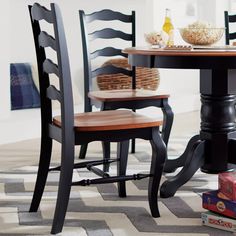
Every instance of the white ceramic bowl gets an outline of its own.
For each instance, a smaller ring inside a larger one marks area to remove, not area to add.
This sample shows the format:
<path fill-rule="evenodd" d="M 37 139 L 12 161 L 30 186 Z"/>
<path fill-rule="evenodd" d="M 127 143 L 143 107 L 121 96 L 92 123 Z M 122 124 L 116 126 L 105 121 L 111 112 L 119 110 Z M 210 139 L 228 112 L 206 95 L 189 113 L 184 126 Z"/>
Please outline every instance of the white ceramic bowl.
<path fill-rule="evenodd" d="M 157 45 L 162 46 L 162 45 L 167 43 L 166 42 L 168 39 L 168 35 L 164 32 L 157 32 L 153 31 L 155 32 L 151 32 L 144 35 L 145 37 L 146 42 L 150 44 L 151 45 L 155 45 L 153 46 Z"/>
<path fill-rule="evenodd" d="M 225 30 L 225 28 L 191 28 L 187 27 L 185 28 L 181 28 L 179 29 L 181 36 L 185 42 L 186 42 L 193 45 L 210 45 L 215 43 L 219 41 L 221 38 Z"/>

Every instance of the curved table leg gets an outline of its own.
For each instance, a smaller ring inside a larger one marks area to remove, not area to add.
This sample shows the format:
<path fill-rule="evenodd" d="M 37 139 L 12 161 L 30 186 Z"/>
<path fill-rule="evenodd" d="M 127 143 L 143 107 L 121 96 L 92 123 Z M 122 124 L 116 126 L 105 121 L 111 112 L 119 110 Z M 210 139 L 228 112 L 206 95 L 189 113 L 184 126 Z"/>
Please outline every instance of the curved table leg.
<path fill-rule="evenodd" d="M 176 159 L 171 160 L 169 159 L 168 158 L 165 163 L 164 170 L 162 170 L 166 173 L 171 173 L 175 171 L 178 167 L 180 167 L 184 166 L 185 163 L 188 155 L 193 146 L 196 142 L 200 140 L 200 135 L 196 135 L 192 137 L 188 143 L 186 148 L 184 152 L 181 156 Z"/>
<path fill-rule="evenodd" d="M 198 140 L 192 146 L 188 153 L 186 157 L 187 158 L 183 168 L 182 169 L 177 175 L 164 182 L 161 187 L 160 192 L 160 196 L 164 198 L 167 198 L 172 196 L 176 193 L 177 189 L 188 181 L 201 166 L 203 164 L 204 160 L 204 151 L 205 141 L 202 141 Z"/>

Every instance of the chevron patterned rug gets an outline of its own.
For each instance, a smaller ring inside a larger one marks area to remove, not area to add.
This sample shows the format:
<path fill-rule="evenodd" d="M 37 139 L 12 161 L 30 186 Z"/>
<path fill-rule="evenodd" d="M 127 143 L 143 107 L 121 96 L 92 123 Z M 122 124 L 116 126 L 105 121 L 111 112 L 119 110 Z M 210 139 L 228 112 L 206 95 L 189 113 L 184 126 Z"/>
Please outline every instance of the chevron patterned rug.
<path fill-rule="evenodd" d="M 193 178 L 178 191 L 174 197 L 167 199 L 163 199 L 159 198 L 159 206 L 161 217 L 156 219 L 152 218 L 150 214 L 147 197 L 147 179 L 139 181 L 127 182 L 127 198 L 119 198 L 117 195 L 117 189 L 115 184 L 111 184 L 83 187 L 72 187 L 72 191 L 63 231 L 60 235 L 97 236 L 177 236 L 205 235 L 216 236 L 233 235 L 230 233 L 201 225 L 200 213 L 204 211 L 201 206 L 201 193 L 208 190 L 217 188 L 217 176 L 204 174 L 199 171 L 195 174 Z M 5 170 L 0 172 L 0 235 L 50 235 L 50 233 L 56 198 L 59 173 L 55 172 L 49 174 L 47 185 L 38 213 L 29 213 L 28 211 L 32 196 L 37 170 L 37 164 L 31 165 L 26 165 L 22 158 L 21 166 L 13 169 Z M 129 155 L 128 173 L 133 173 L 139 171 L 149 171 L 151 149 L 148 142 L 137 141 L 137 152 L 133 155 Z M 183 151 L 189 137 L 179 137 L 172 139 L 169 148 L 169 154 L 173 159 Z M 95 159 L 102 156 L 100 144 L 89 148 L 88 159 Z M 74 180 L 94 176 L 83 170 L 74 171 Z M 31 158 L 31 152 L 24 148 L 14 152 L 18 157 Z M 1 155 L 5 152 L 5 158 L 11 158 L 6 153 L 17 149 L 17 144 L 12 144 L 5 150 L 0 151 Z M 55 161 L 59 156 L 60 146 L 54 147 L 54 157 L 52 165 L 56 165 Z M 32 141 L 29 148 L 31 150 L 39 143 Z M 164 174 L 162 180 L 163 181 L 174 174 Z M 111 172 L 115 173 L 116 169 L 114 165 L 111 165 Z M 115 156 L 115 150 L 112 154 Z"/>

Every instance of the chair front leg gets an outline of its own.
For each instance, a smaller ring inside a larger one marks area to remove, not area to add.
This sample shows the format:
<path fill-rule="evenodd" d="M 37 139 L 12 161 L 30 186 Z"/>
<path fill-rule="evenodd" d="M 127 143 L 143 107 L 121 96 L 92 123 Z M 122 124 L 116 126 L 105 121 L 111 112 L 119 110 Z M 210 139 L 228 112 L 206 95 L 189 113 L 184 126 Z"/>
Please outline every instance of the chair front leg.
<path fill-rule="evenodd" d="M 168 103 L 168 99 L 164 99 L 163 102 L 162 113 L 163 111 L 163 120 L 162 133 L 162 137 L 167 147 L 169 139 L 172 126 L 173 122 L 174 114 L 169 104 Z"/>
<path fill-rule="evenodd" d="M 126 175 L 127 163 L 128 159 L 129 145 L 129 140 L 125 141 L 124 141 L 117 144 L 117 159 L 119 159 L 119 161 L 117 163 L 117 172 L 118 176 L 124 176 Z M 126 185 L 125 181 L 121 181 L 123 182 L 117 182 L 118 188 L 119 197 L 126 197 Z"/>
<path fill-rule="evenodd" d="M 152 140 L 150 140 L 150 141 L 152 148 L 152 158 L 150 170 L 151 177 L 149 179 L 148 194 L 149 204 L 152 216 L 154 217 L 158 217 L 160 216 L 158 206 L 158 191 L 162 174 L 164 165 L 167 155 L 166 147 L 164 142 L 160 135 L 159 130 L 157 127 L 152 129 Z"/>
<path fill-rule="evenodd" d="M 46 135 L 42 135 L 41 140 L 41 144 L 40 157 L 38 170 L 36 183 L 35 186 L 34 192 L 29 212 L 36 212 L 38 209 L 44 190 L 48 174 L 51 159 L 52 145 L 52 139 L 50 138 Z"/>

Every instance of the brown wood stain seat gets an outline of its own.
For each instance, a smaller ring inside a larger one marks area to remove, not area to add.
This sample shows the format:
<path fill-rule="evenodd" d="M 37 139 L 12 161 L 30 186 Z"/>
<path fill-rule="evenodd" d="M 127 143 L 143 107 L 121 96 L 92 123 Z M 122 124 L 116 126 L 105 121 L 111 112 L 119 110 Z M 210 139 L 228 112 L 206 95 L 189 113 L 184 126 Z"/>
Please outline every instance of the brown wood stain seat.
<path fill-rule="evenodd" d="M 108 90 L 100 91 L 102 90 L 96 91 L 91 91 L 88 93 L 88 97 L 94 100 L 96 100 L 102 102 L 124 101 L 145 100 L 162 99 L 166 99 L 170 96 L 167 94 L 160 94 L 160 95 L 155 91 L 139 89 L 123 89 L 121 90 Z"/>
<path fill-rule="evenodd" d="M 126 110 L 117 110 L 113 111 L 90 112 L 87 113 L 75 114 L 74 119 L 74 125 L 75 131 L 102 131 L 115 130 L 134 129 L 138 128 L 157 127 L 162 125 L 162 121 L 159 121 L 153 118 L 151 118 Z M 61 128 L 61 116 L 57 116 L 53 118 L 53 123 Z"/>

